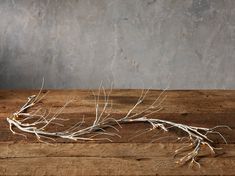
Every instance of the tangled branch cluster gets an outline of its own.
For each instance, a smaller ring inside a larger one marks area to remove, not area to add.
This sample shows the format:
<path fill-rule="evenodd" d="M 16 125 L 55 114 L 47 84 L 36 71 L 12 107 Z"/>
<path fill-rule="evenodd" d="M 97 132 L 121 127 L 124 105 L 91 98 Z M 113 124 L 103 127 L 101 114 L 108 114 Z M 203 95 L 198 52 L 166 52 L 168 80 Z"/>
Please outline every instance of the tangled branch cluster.
<path fill-rule="evenodd" d="M 89 126 L 84 126 L 85 122 L 84 118 L 71 127 L 63 131 L 50 131 L 46 128 L 52 125 L 64 126 L 62 122 L 69 119 L 59 118 L 59 116 L 65 108 L 72 100 L 65 103 L 57 112 L 53 114 L 38 107 L 34 112 L 28 112 L 27 110 L 37 104 L 45 95 L 41 96 L 42 89 L 41 87 L 39 94 L 30 96 L 25 104 L 19 110 L 9 117 L 7 119 L 10 129 L 13 134 L 25 135 L 14 130 L 13 127 L 15 127 L 22 132 L 34 134 L 40 142 L 46 142 L 41 138 L 46 138 L 52 140 L 59 138 L 74 140 L 105 140 L 112 141 L 108 136 L 119 136 L 117 126 L 121 127 L 121 124 L 141 122 L 150 124 L 150 128 L 146 129 L 146 132 L 155 130 L 156 129 L 160 129 L 160 131 L 168 132 L 172 128 L 182 131 L 186 134 L 186 136 L 176 138 L 179 140 L 188 139 L 188 145 L 180 148 L 175 151 L 175 155 L 182 153 L 187 153 L 177 161 L 181 164 L 190 163 L 190 165 L 196 165 L 200 168 L 200 165 L 197 160 L 198 155 L 203 144 L 208 147 L 212 154 L 215 154 L 216 150 L 221 148 L 216 148 L 212 146 L 213 140 L 208 137 L 209 134 L 214 134 L 218 135 L 227 143 L 225 137 L 216 129 L 221 128 L 226 128 L 231 129 L 227 126 L 223 125 L 216 126 L 212 128 L 195 127 L 166 120 L 151 118 L 147 117 L 161 110 L 163 101 L 166 99 L 165 90 L 158 96 L 152 104 L 145 109 L 136 113 L 133 113 L 136 109 L 144 100 L 148 92 L 143 90 L 141 95 L 136 104 L 129 110 L 125 116 L 118 119 L 111 118 L 111 112 L 107 114 L 107 110 L 112 108 L 111 103 L 109 99 L 111 90 L 107 93 L 103 87 L 100 87 L 97 95 L 94 94 L 95 100 L 95 117 L 93 123 Z M 104 102 L 102 106 L 100 104 L 100 96 L 101 92 L 104 96 Z M 112 128 L 116 131 L 115 133 L 107 131 L 108 128 Z"/>

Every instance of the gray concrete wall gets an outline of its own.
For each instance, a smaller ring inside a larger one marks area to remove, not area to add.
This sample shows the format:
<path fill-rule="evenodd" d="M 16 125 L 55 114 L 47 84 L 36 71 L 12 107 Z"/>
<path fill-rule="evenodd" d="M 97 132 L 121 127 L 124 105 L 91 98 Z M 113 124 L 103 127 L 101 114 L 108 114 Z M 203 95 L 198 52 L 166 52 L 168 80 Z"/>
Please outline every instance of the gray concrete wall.
<path fill-rule="evenodd" d="M 235 89 L 235 1 L 229 0 L 108 0 L 0 0 L 0 88 L 36 88 L 40 86 L 42 77 L 45 77 L 47 88 L 96 88 L 102 80 L 106 86 L 110 85 L 110 81 L 114 82 L 114 88 L 165 88 L 168 84 L 171 89 L 207 89 L 218 88 Z"/>

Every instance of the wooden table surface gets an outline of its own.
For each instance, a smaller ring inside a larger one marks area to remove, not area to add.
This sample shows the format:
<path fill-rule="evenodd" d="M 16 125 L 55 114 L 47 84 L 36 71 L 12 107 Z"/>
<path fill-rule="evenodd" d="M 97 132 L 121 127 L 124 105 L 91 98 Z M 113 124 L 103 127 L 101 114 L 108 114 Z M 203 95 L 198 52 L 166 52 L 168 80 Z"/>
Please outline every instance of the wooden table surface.
<path fill-rule="evenodd" d="M 48 144 L 39 142 L 34 135 L 27 134 L 27 139 L 18 135 L 14 135 L 10 132 L 6 117 L 19 109 L 26 102 L 27 97 L 38 92 L 35 90 L 0 90 L 0 174 L 3 175 L 235 175 L 235 91 L 229 90 L 205 90 L 183 91 L 166 91 L 167 99 L 162 103 L 163 108 L 160 112 L 153 114 L 151 118 L 160 118 L 190 125 L 206 127 L 212 127 L 218 125 L 229 125 L 233 130 L 222 130 L 221 132 L 227 140 L 228 144 L 224 144 L 222 140 L 215 139 L 216 146 L 223 147 L 223 151 L 219 155 L 215 157 L 208 155 L 200 158 L 201 169 L 191 168 L 187 165 L 179 166 L 174 162 L 178 159 L 173 157 L 174 150 L 184 145 L 171 138 L 165 138 L 150 142 L 157 137 L 153 137 L 153 133 L 148 133 L 138 136 L 139 131 L 147 128 L 149 124 L 123 124 L 119 133 L 123 138 L 113 137 L 113 142 L 102 141 L 90 142 L 79 141 L 75 142 L 67 140 L 59 140 L 55 143 Z M 75 97 L 75 101 L 68 105 L 61 115 L 71 120 L 65 122 L 66 127 L 73 124 L 84 116 L 87 123 L 92 123 L 95 117 L 94 98 L 90 90 L 51 90 L 45 98 L 38 103 L 42 107 L 49 108 L 53 111 L 63 106 L 64 102 Z M 110 97 L 113 106 L 112 111 L 114 118 L 124 116 L 127 112 L 136 102 L 141 94 L 141 90 L 113 90 Z M 143 109 L 157 98 L 161 91 L 153 90 L 148 93 L 144 102 L 140 105 L 139 110 Z M 176 132 L 168 132 L 172 135 L 180 135 Z M 48 92 L 44 89 L 43 93 Z"/>

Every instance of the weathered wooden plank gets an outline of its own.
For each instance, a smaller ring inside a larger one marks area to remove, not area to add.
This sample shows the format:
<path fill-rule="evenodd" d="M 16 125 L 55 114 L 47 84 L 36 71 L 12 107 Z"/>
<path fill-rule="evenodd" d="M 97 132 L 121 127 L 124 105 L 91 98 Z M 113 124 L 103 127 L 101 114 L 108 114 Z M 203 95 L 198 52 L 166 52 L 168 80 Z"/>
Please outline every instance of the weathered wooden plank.
<path fill-rule="evenodd" d="M 229 125 L 234 131 L 226 131 L 225 136 L 230 144 L 235 142 L 235 121 L 233 120 L 235 117 L 235 91 L 204 91 L 171 91 L 167 92 L 167 98 L 163 104 L 164 109 L 156 114 L 152 115 L 153 118 L 159 118 L 169 120 L 180 123 L 190 124 L 200 126 L 211 127 L 220 124 Z M 84 116 L 87 123 L 90 124 L 93 122 L 95 116 L 94 105 L 94 99 L 90 91 L 82 90 L 54 90 L 49 93 L 47 97 L 40 102 L 41 105 L 47 108 L 58 109 L 63 105 L 65 101 L 73 97 L 77 97 L 76 100 L 67 107 L 62 115 L 71 120 L 64 125 L 68 126 L 75 123 Z M 37 93 L 37 91 L 26 91 L 20 90 L 16 91 L 2 90 L 0 92 L 0 119 L 2 119 L 0 124 L 1 132 L 1 137 L 0 141 L 4 141 L 25 140 L 20 136 L 15 136 L 10 133 L 7 122 L 4 119 L 19 108 L 25 101 L 28 96 Z M 123 117 L 126 113 L 135 103 L 141 94 L 141 90 L 114 90 L 110 97 L 113 103 L 113 116 L 117 118 Z M 129 140 L 137 130 L 146 128 L 146 125 L 140 124 L 132 124 L 130 129 L 128 125 L 123 128 L 120 133 L 123 137 L 121 139 L 115 138 L 115 142 L 125 142 Z M 160 93 L 162 91 L 150 91 L 144 103 L 138 109 L 143 109 L 153 102 Z M 148 138 L 139 137 L 134 140 L 136 142 L 149 142 Z M 31 141 L 35 142 L 35 139 L 30 136 L 27 141 Z M 150 135 L 146 137 L 150 137 Z"/>
<path fill-rule="evenodd" d="M 167 98 L 163 104 L 164 108 L 160 113 L 197 113 L 204 112 L 208 113 L 210 112 L 215 113 L 224 112 L 228 113 L 230 112 L 234 112 L 235 91 L 199 91 L 167 91 Z M 64 104 L 66 100 L 74 97 L 78 100 L 70 104 L 65 112 L 69 111 L 71 113 L 76 112 L 93 112 L 89 110 L 94 109 L 94 99 L 92 95 L 91 91 L 67 90 L 54 90 L 50 91 L 46 98 L 41 102 L 47 106 L 57 108 Z M 0 98 L 1 108 L 0 106 L 1 113 L 8 113 L 13 111 L 11 110 L 16 110 L 18 106 L 22 105 L 26 101 L 27 97 L 33 94 L 37 94 L 37 91 L 26 91 L 20 90 L 16 91 L 0 90 Z M 112 101 L 114 106 L 119 108 L 113 110 L 118 112 L 127 110 L 135 104 L 141 93 L 141 90 L 113 90 L 110 98 Z M 141 106 L 141 108 L 145 108 L 149 104 L 162 92 L 160 91 L 150 91 L 147 96 L 145 102 Z"/>
<path fill-rule="evenodd" d="M 202 166 L 201 169 L 193 169 L 186 166 L 181 166 L 183 167 L 176 166 L 172 159 L 164 157 L 157 157 L 137 159 L 135 158 L 129 158 L 95 157 L 37 157 L 33 158 L 19 158 L 1 159 L 0 172 L 3 175 L 234 175 L 234 168 L 235 162 L 234 158 L 223 158 L 219 160 L 212 158 L 204 158 L 200 160 Z"/>
<path fill-rule="evenodd" d="M 189 144 L 171 143 L 110 143 L 86 143 L 58 143 L 51 145 L 46 144 L 42 143 L 29 143 L 25 142 L 13 143 L 5 142 L 0 144 L 0 159 L 9 158 L 18 158 L 49 157 L 134 157 L 138 158 L 165 157 L 171 159 L 174 154 L 174 151 L 179 148 Z M 217 146 L 223 148 L 219 153 L 224 154 L 219 157 L 215 157 L 216 159 L 225 158 L 235 158 L 235 144 L 221 144 Z M 210 155 L 210 152 L 206 146 L 202 150 L 201 155 Z M 175 159 L 179 158 L 184 155 L 183 153 L 178 155 Z"/>
<path fill-rule="evenodd" d="M 181 115 L 184 117 L 188 115 L 195 114 L 201 114 L 205 113 L 213 115 L 215 114 L 222 113 L 230 115 L 230 116 L 234 114 L 235 110 L 234 101 L 235 103 L 235 91 L 177 91 L 168 91 L 167 94 L 167 99 L 163 103 L 164 109 L 155 115 L 164 114 L 173 114 L 174 116 L 177 114 Z M 82 116 L 83 114 L 94 117 L 95 110 L 94 107 L 94 99 L 90 91 L 51 91 L 46 98 L 42 100 L 40 104 L 48 108 L 52 108 L 52 110 L 58 109 L 60 107 L 70 98 L 76 97 L 76 101 L 70 104 L 64 111 L 64 113 L 76 114 L 77 118 Z M 5 118 L 18 109 L 26 100 L 29 95 L 36 94 L 37 91 L 6 91 L 0 90 L 0 118 Z M 113 113 L 120 115 L 124 115 L 136 102 L 139 97 L 141 92 L 136 90 L 128 91 L 121 90 L 119 91 L 113 91 L 113 92 L 110 98 L 112 100 L 113 108 Z M 159 95 L 160 91 L 150 91 L 149 95 L 146 99 L 143 104 L 140 105 L 139 109 L 143 109 L 153 102 L 158 95 Z M 207 118 L 206 114 L 203 118 Z"/>
<path fill-rule="evenodd" d="M 158 137 L 152 137 L 154 132 L 145 134 L 130 140 L 135 135 L 137 131 L 145 129 L 148 124 L 125 124 L 120 130 L 121 139 L 117 137 L 113 138 L 113 143 L 103 141 L 95 142 L 84 142 L 80 141 L 76 142 L 62 140 L 58 140 L 54 145 L 49 145 L 38 142 L 33 135 L 27 135 L 27 140 L 21 136 L 13 135 L 10 131 L 5 118 L 17 110 L 24 103 L 28 96 L 38 93 L 34 90 L 0 90 L 0 175 L 79 175 L 83 174 L 92 175 L 157 175 L 219 175 L 235 175 L 235 120 L 235 91 L 200 90 L 196 91 L 167 91 L 167 98 L 163 104 L 164 110 L 152 115 L 153 118 L 160 118 L 190 125 L 209 127 L 215 126 L 221 124 L 229 125 L 233 131 L 223 130 L 222 131 L 229 144 L 225 146 L 222 141 L 215 137 L 215 143 L 223 148 L 225 153 L 217 157 L 203 157 L 200 161 L 202 168 L 194 170 L 187 167 L 188 166 L 179 167 L 174 163 L 173 154 L 174 150 L 182 145 L 171 138 L 162 139 L 150 144 L 150 141 Z M 65 126 L 69 126 L 75 123 L 84 115 L 86 121 L 89 125 L 93 122 L 95 113 L 94 108 L 94 99 L 91 92 L 86 90 L 51 90 L 49 94 L 39 104 L 46 108 L 52 108 L 52 111 L 61 107 L 67 99 L 76 97 L 76 101 L 72 102 L 65 110 L 61 116 L 71 119 L 65 122 Z M 135 104 L 141 93 L 141 90 L 114 90 L 111 95 L 113 106 L 113 117 L 118 118 L 124 116 L 127 111 Z M 150 91 L 144 102 L 139 108 L 139 110 L 146 108 L 159 95 L 161 91 Z M 175 137 L 182 134 L 176 130 L 168 133 Z M 201 154 L 209 152 L 204 149 Z"/>

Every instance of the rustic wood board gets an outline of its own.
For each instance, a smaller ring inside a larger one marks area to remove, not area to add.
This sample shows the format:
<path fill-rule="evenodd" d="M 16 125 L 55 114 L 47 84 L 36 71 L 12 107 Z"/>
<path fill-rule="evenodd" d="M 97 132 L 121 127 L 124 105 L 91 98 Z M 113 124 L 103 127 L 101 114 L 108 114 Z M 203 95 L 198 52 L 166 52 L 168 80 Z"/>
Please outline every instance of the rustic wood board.
<path fill-rule="evenodd" d="M 223 141 L 215 138 L 217 145 L 223 147 L 223 151 L 220 156 L 213 157 L 209 155 L 200 159 L 201 169 L 194 168 L 190 168 L 186 165 L 179 167 L 175 162 L 173 155 L 174 150 L 183 145 L 170 138 L 165 138 L 152 143 L 153 138 L 151 133 L 147 133 L 132 139 L 136 132 L 144 129 L 149 125 L 145 124 L 125 124 L 120 130 L 121 138 L 116 137 L 112 138 L 113 142 L 100 141 L 98 142 L 75 142 L 58 140 L 57 142 L 50 145 L 38 142 L 35 136 L 29 134 L 27 139 L 21 136 L 14 135 L 10 132 L 6 119 L 9 115 L 17 110 L 26 100 L 28 96 L 38 93 L 36 90 L 0 90 L 0 175 L 235 175 L 235 91 L 229 90 L 210 90 L 178 91 L 167 91 L 167 98 L 163 104 L 164 110 L 152 115 L 152 117 L 165 119 L 181 123 L 198 126 L 209 127 L 222 124 L 231 126 L 232 131 L 224 130 L 222 131 L 228 142 L 226 146 Z M 87 123 L 92 123 L 95 114 L 94 105 L 94 98 L 89 90 L 50 90 L 50 93 L 39 103 L 41 106 L 55 110 L 62 106 L 65 101 L 75 97 L 76 101 L 68 105 L 61 116 L 71 119 L 64 125 L 69 125 L 76 122 L 84 116 Z M 113 90 L 111 96 L 113 107 L 113 113 L 115 118 L 122 116 L 135 104 L 141 93 L 141 90 Z M 154 90 L 150 91 L 144 102 L 139 108 L 139 110 L 146 108 L 159 95 L 161 91 Z M 170 135 L 180 134 L 176 131 Z M 207 153 L 206 149 L 202 153 Z M 46 89 L 43 93 L 47 93 Z"/>

